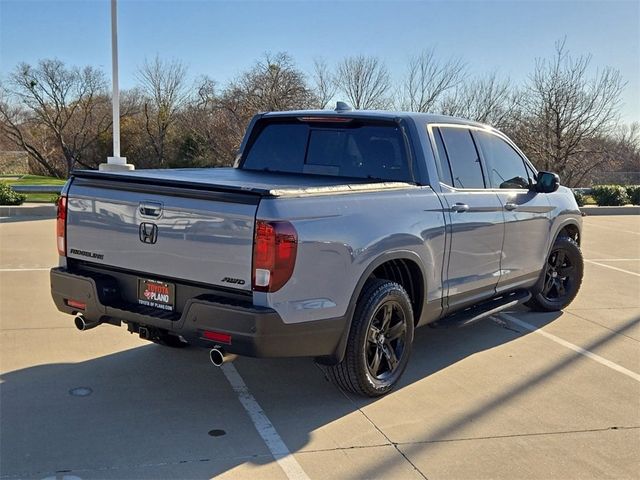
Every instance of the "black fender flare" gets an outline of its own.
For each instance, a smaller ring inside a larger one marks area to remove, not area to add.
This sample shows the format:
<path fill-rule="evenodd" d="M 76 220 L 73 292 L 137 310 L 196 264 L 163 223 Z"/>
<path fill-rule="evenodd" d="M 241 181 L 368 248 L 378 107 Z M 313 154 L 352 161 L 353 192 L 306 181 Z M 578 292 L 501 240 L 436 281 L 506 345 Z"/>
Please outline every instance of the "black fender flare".
<path fill-rule="evenodd" d="M 420 270 L 423 281 L 423 298 L 426 300 L 427 284 L 424 265 L 419 255 L 414 252 L 407 250 L 394 250 L 396 251 L 386 252 L 380 255 L 370 262 L 358 281 L 354 290 L 352 293 L 347 310 L 345 314 L 345 323 L 343 332 L 335 352 L 332 356 L 317 359 L 317 363 L 332 365 L 340 362 L 344 357 L 348 338 L 351 328 L 352 321 L 357 302 L 361 294 L 366 282 L 376 268 L 389 261 L 394 260 L 410 260 L 417 264 Z"/>

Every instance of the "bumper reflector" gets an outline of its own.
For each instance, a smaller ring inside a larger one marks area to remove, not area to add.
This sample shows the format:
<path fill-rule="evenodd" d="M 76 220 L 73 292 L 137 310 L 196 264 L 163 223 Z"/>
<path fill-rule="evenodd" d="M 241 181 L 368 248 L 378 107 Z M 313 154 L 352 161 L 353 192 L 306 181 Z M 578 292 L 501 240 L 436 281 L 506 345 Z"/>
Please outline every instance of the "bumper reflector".
<path fill-rule="evenodd" d="M 86 303 L 85 303 L 71 299 L 66 299 L 65 301 L 68 306 L 73 308 L 77 308 L 81 310 L 86 310 Z"/>
<path fill-rule="evenodd" d="M 229 334 L 211 331 L 204 331 L 202 335 L 205 339 L 230 345 L 231 343 L 231 335 Z"/>

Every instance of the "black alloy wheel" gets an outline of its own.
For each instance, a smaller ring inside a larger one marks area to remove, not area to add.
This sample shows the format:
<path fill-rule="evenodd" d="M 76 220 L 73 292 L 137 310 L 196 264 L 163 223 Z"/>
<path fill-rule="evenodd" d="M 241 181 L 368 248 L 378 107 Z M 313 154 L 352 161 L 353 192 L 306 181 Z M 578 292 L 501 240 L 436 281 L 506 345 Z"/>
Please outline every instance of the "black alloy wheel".
<path fill-rule="evenodd" d="M 532 298 L 527 302 L 528 306 L 537 311 L 558 311 L 569 305 L 578 293 L 583 277 L 583 258 L 579 247 L 574 239 L 567 237 L 558 237 L 555 242 L 548 256 L 544 269 L 544 276 L 538 285 L 532 292 Z"/>
<path fill-rule="evenodd" d="M 404 311 L 397 302 L 389 300 L 381 305 L 371 319 L 366 340 L 365 352 L 367 365 L 370 374 L 378 380 L 383 381 L 393 375 L 398 367 L 406 347 L 407 327 L 407 321 Z"/>
<path fill-rule="evenodd" d="M 354 312 L 343 359 L 338 364 L 326 366 L 327 377 L 344 390 L 370 397 L 376 397 L 388 393 L 396 384 L 407 366 L 413 340 L 414 326 L 414 319 L 411 301 L 407 293 L 401 285 L 389 280 L 375 278 L 368 281 L 360 296 Z"/>

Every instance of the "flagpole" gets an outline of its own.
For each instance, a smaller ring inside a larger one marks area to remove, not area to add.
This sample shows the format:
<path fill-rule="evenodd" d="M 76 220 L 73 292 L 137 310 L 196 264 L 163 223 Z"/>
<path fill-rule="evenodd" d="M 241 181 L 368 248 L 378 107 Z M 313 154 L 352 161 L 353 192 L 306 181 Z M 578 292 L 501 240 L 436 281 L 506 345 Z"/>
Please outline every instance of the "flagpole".
<path fill-rule="evenodd" d="M 118 52 L 117 23 L 117 0 L 111 0 L 111 37 L 112 59 L 112 94 L 113 156 L 107 158 L 107 163 L 100 163 L 99 170 L 134 170 L 134 165 L 127 163 L 126 158 L 120 156 L 120 124 L 119 101 L 119 93 Z"/>

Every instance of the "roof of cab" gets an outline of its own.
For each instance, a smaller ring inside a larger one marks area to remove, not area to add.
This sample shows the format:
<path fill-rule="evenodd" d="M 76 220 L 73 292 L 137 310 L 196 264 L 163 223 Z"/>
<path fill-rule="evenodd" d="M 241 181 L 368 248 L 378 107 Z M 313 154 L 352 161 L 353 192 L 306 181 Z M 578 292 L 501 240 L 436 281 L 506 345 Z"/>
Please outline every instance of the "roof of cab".
<path fill-rule="evenodd" d="M 392 120 L 397 118 L 410 119 L 419 124 L 435 124 L 440 123 L 468 125 L 483 128 L 493 129 L 491 126 L 477 122 L 461 118 L 444 115 L 440 115 L 428 113 L 420 113 L 401 111 L 363 110 L 299 110 L 297 111 L 280 111 L 263 113 L 262 116 L 267 118 L 280 117 L 317 117 L 324 116 L 328 117 L 361 118 L 375 118 Z"/>

